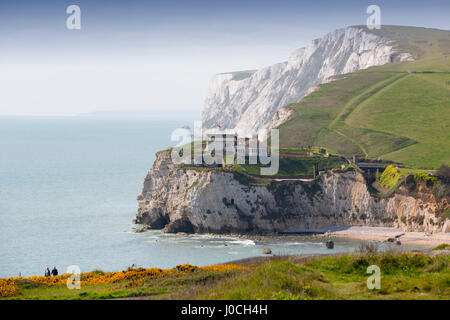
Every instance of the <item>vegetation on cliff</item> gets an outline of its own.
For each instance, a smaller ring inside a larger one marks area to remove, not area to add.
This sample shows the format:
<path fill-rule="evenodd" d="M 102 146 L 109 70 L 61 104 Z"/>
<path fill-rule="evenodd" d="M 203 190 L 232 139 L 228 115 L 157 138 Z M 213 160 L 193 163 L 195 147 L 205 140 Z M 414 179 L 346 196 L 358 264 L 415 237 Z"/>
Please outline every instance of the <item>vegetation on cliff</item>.
<path fill-rule="evenodd" d="M 379 182 L 382 187 L 386 189 L 390 190 L 394 188 L 399 185 L 402 181 L 403 177 L 398 170 L 398 169 L 390 165 L 384 170 L 379 179 Z"/>

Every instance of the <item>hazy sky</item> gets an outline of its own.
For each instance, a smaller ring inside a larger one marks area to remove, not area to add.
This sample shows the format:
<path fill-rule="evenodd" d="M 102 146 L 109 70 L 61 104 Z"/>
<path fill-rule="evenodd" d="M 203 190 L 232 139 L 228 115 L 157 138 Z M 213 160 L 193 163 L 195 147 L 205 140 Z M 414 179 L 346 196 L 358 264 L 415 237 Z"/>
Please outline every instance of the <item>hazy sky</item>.
<path fill-rule="evenodd" d="M 292 51 L 337 28 L 366 23 L 366 9 L 369 4 L 380 5 L 382 24 L 407 25 L 450 29 L 450 1 L 353 1 L 249 0 L 195 1 L 91 0 L 76 1 L 54 0 L 0 0 L 0 115 L 69 115 L 102 110 L 173 109 L 202 109 L 210 77 L 216 73 L 259 68 L 286 60 Z M 66 8 L 73 3 L 81 7 L 81 30 L 66 29 Z"/>

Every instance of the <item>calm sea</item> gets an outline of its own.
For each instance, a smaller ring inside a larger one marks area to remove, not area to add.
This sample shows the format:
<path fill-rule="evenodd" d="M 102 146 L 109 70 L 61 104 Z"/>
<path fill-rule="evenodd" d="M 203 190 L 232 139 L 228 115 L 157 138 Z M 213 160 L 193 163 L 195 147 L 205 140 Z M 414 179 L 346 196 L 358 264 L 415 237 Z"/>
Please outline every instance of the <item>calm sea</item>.
<path fill-rule="evenodd" d="M 63 274 L 69 265 L 78 265 L 83 272 L 99 269 L 106 271 L 121 270 L 134 264 L 139 266 L 169 268 L 181 263 L 204 265 L 218 263 L 262 254 L 262 248 L 269 246 L 275 254 L 312 253 L 328 252 L 322 242 L 312 238 L 291 238 L 284 240 L 269 240 L 257 241 L 199 235 L 185 236 L 164 234 L 156 230 L 138 234 L 131 232 L 133 226 L 131 222 L 137 211 L 136 195 L 140 192 L 146 174 L 153 164 L 155 152 L 175 144 L 169 140 L 171 132 L 183 125 L 193 126 L 193 120 L 198 119 L 198 114 L 193 113 L 175 120 L 129 119 L 114 117 L 107 120 L 96 117 L 52 118 L 0 118 L 0 277 L 42 275 L 45 268 L 56 266 Z M 336 243 L 335 252 L 353 251 L 358 243 L 350 240 L 341 240 Z"/>

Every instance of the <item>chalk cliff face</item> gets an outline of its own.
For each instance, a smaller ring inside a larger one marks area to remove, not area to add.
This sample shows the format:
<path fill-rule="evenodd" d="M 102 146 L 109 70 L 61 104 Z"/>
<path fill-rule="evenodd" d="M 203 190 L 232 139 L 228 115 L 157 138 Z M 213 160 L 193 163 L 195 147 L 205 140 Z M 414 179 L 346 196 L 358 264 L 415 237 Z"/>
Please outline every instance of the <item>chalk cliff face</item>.
<path fill-rule="evenodd" d="M 400 227 L 407 231 L 448 232 L 450 228 L 450 220 L 443 221 L 435 214 L 436 208 L 435 204 L 408 196 L 396 194 L 386 199 L 375 198 L 370 195 L 362 175 L 354 171 L 323 174 L 315 182 L 289 181 L 273 182 L 267 186 L 250 186 L 242 184 L 230 173 L 222 171 L 193 170 L 173 165 L 168 151 L 158 152 L 156 161 L 146 177 L 142 192 L 138 197 L 139 207 L 136 222 L 157 229 L 163 229 L 167 232 L 255 233 L 297 232 L 324 229 L 331 226 L 344 226 L 359 225 Z"/>
<path fill-rule="evenodd" d="M 218 122 L 222 128 L 241 130 L 261 129 L 267 126 L 275 113 L 279 108 L 297 101 L 310 92 L 313 87 L 325 82 L 332 76 L 348 73 L 373 66 L 385 64 L 394 61 L 404 61 L 413 59 L 410 54 L 397 52 L 394 41 L 372 34 L 364 27 L 349 27 L 344 29 L 340 29 L 328 34 L 321 39 L 315 40 L 309 45 L 292 53 L 288 61 L 255 71 L 247 71 L 216 75 L 211 80 L 202 118 L 204 128 L 213 128 Z"/>

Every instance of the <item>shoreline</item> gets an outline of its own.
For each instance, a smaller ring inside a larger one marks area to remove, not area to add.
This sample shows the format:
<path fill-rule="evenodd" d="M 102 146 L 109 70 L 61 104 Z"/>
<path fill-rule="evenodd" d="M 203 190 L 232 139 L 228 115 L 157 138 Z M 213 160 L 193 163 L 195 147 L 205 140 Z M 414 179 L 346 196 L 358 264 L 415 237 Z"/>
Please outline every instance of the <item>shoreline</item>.
<path fill-rule="evenodd" d="M 256 234 L 227 234 L 199 233 L 194 235 L 202 235 L 210 237 L 256 240 L 273 239 L 285 239 L 291 237 L 301 237 L 324 238 L 336 237 L 367 241 L 388 242 L 389 237 L 396 241 L 399 240 L 402 244 L 413 245 L 428 247 L 435 247 L 441 244 L 450 244 L 450 232 L 442 233 L 428 234 L 424 232 L 412 232 L 404 231 L 400 228 L 388 227 L 347 226 L 349 227 L 330 227 L 307 231 L 301 230 L 283 233 L 265 234 L 258 235 Z M 182 235 L 185 233 L 177 233 Z"/>
<path fill-rule="evenodd" d="M 403 244 L 423 246 L 434 247 L 446 243 L 450 243 L 450 233 L 444 233 L 428 234 L 424 232 L 407 232 L 397 228 L 375 227 L 358 227 L 349 227 L 344 230 L 338 230 L 325 233 L 324 236 L 331 236 L 372 241 L 377 241 L 386 242 L 389 238 L 398 240 Z"/>

